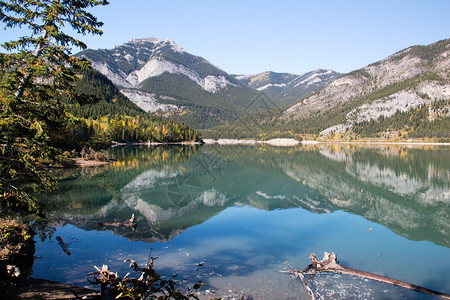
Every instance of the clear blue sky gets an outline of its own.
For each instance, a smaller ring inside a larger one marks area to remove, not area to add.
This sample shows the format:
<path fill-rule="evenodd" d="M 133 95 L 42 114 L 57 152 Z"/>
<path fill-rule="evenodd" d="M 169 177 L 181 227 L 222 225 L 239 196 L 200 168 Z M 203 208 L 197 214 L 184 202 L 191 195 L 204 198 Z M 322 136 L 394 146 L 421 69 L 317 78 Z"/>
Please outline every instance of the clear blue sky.
<path fill-rule="evenodd" d="M 110 0 L 110 6 L 95 8 L 92 12 L 104 23 L 102 36 L 85 36 L 81 38 L 93 49 L 108 48 L 122 44 L 132 39 L 150 37 L 169 38 L 191 53 L 203 57 L 230 74 L 252 74 L 268 70 L 300 74 L 319 68 L 332 69 L 339 72 L 348 72 L 365 66 L 412 45 L 423 45 L 450 38 L 450 0 L 287 0 L 115 0 Z M 1 42 L 12 38 L 11 34 L 3 31 L 0 38 Z"/>

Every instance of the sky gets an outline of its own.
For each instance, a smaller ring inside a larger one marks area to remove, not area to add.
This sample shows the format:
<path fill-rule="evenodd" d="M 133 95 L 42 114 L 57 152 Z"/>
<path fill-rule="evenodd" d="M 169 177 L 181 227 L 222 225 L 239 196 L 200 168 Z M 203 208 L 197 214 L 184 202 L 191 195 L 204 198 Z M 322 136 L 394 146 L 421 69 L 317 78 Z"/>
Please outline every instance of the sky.
<path fill-rule="evenodd" d="M 450 0 L 246 0 L 109 0 L 109 5 L 89 10 L 104 23 L 102 36 L 83 36 L 79 37 L 92 49 L 108 49 L 135 39 L 151 37 L 171 39 L 191 54 L 201 56 L 230 74 L 254 74 L 266 71 L 285 72 L 301 74 L 317 69 L 329 69 L 344 73 L 355 70 L 382 59 L 398 51 L 414 45 L 426 45 L 444 39 L 450 38 Z M 15 38 L 21 32 L 17 29 L 0 31 L 0 42 L 8 41 Z"/>

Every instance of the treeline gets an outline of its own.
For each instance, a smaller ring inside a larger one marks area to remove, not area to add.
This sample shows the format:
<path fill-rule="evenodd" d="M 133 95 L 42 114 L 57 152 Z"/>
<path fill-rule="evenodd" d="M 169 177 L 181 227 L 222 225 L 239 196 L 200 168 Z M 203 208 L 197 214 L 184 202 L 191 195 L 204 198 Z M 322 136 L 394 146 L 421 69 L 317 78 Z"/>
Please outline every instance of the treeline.
<path fill-rule="evenodd" d="M 76 90 L 78 94 L 84 95 L 84 104 L 73 104 L 69 106 L 69 111 L 74 115 L 81 118 L 90 119 L 97 119 L 100 117 L 108 115 L 119 115 L 138 116 L 146 118 L 150 116 L 142 110 L 121 93 L 115 85 L 105 76 L 94 69 L 85 70 L 79 75 L 79 79 L 76 83 Z"/>
<path fill-rule="evenodd" d="M 84 146 L 89 146 L 97 149 L 107 147 L 113 142 L 169 142 L 200 141 L 201 137 L 199 132 L 191 128 L 186 124 L 164 119 L 160 117 L 151 115 L 143 111 L 122 94 L 113 84 L 110 80 L 97 71 L 93 70 L 85 70 L 79 75 L 80 79 L 76 83 L 76 91 L 83 95 L 84 102 L 80 104 L 65 103 L 66 109 L 71 116 L 63 131 L 53 133 L 54 144 L 62 148 L 78 148 Z"/>
<path fill-rule="evenodd" d="M 417 108 L 402 112 L 398 111 L 392 116 L 388 118 L 382 116 L 377 120 L 373 120 L 361 122 L 354 125 L 352 132 L 361 137 L 381 137 L 383 133 L 398 131 L 401 138 L 436 138 L 443 141 L 448 141 L 450 138 L 450 119 L 448 109 L 450 100 L 439 100 Z"/>
<path fill-rule="evenodd" d="M 320 114 L 314 117 L 294 120 L 282 118 L 280 114 L 274 111 L 268 113 L 252 114 L 226 125 L 218 126 L 202 132 L 204 137 L 216 139 L 223 138 L 235 138 L 239 139 L 252 138 L 260 140 L 267 140 L 273 138 L 293 138 L 298 140 L 317 137 L 322 130 L 336 124 L 345 123 L 345 115 L 350 109 L 350 104 L 324 114 Z M 449 112 L 450 100 L 438 100 L 429 104 L 403 112 L 398 111 L 391 117 L 382 116 L 378 119 L 357 123 L 343 135 L 355 138 L 385 138 L 396 133 L 398 138 L 404 139 L 411 138 L 431 138 L 440 141 L 450 141 L 450 121 Z"/>

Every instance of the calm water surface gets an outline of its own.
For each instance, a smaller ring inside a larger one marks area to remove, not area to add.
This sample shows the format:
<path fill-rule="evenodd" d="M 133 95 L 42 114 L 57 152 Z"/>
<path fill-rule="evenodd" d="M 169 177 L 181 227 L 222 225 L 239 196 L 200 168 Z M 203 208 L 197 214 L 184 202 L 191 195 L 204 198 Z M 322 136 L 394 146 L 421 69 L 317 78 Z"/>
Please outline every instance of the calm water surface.
<path fill-rule="evenodd" d="M 144 265 L 150 253 L 159 257 L 155 262 L 157 271 L 165 275 L 178 274 L 178 279 L 191 284 L 200 280 L 207 284 L 202 293 L 204 298 L 219 297 L 230 299 L 246 295 L 258 299 L 309 299 L 301 283 L 280 272 L 290 268 L 303 269 L 308 263 L 309 254 L 315 253 L 321 258 L 323 251 L 336 252 L 342 265 L 383 275 L 450 294 L 450 147 L 433 147 L 325 145 L 282 148 L 265 146 L 204 146 L 125 147 L 112 149 L 109 154 L 118 162 L 101 168 L 66 171 L 60 175 L 59 191 L 45 196 L 47 202 L 55 206 L 53 216 L 57 230 L 54 236 L 59 235 L 68 244 L 72 255 L 67 256 L 55 240 L 38 241 L 33 276 L 88 287 L 85 275 L 104 263 L 123 276 L 129 271 L 124 259 L 131 258 Z M 428 296 L 383 284 L 341 275 L 320 274 L 309 281 L 317 296 L 326 299 L 434 299 Z M 134 212 L 138 228 L 98 226 L 99 222 L 126 221 Z"/>

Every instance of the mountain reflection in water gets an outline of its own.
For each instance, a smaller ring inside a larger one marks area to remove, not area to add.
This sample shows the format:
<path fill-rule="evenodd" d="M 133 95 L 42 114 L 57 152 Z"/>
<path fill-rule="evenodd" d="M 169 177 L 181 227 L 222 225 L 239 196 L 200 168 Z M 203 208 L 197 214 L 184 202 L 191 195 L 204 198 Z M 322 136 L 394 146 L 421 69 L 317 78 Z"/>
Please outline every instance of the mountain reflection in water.
<path fill-rule="evenodd" d="M 374 146 L 336 145 L 320 144 L 316 146 L 303 146 L 284 148 L 271 147 L 266 145 L 248 146 L 168 146 L 115 148 L 110 151 L 110 157 L 117 159 L 116 163 L 101 168 L 65 171 L 60 174 L 59 190 L 45 197 L 56 213 L 55 218 L 86 230 L 111 230 L 131 240 L 139 240 L 147 242 L 169 241 L 188 228 L 204 222 L 229 207 L 236 206 L 249 206 L 266 210 L 301 208 L 317 214 L 326 214 L 337 210 L 341 210 L 355 214 L 382 225 L 394 232 L 414 241 L 425 240 L 450 248 L 450 156 L 448 147 L 415 146 Z M 135 230 L 125 227 L 106 228 L 97 226 L 99 222 L 126 221 L 134 212 L 138 225 Z"/>

